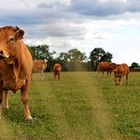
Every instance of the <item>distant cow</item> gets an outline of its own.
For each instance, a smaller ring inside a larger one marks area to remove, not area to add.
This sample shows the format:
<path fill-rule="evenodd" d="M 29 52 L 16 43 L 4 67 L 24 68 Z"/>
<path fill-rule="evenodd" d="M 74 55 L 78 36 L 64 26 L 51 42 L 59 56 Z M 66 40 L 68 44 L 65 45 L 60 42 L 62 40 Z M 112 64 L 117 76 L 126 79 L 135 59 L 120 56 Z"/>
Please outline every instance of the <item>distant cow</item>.
<path fill-rule="evenodd" d="M 126 76 L 126 86 L 128 83 L 128 79 L 129 69 L 128 65 L 124 63 L 125 64 L 120 64 L 116 65 L 116 68 L 114 70 L 114 77 L 115 83 L 116 85 L 120 85 L 121 80 L 123 76 Z"/>
<path fill-rule="evenodd" d="M 21 100 L 23 104 L 23 107 L 25 120 L 31 121 L 32 119 L 29 108 L 28 103 L 28 92 L 30 84 L 32 69 L 33 66 L 32 57 L 29 51 L 24 43 L 22 39 L 23 39 L 24 31 L 17 27 L 9 26 L 5 26 L 0 28 L 0 103 L 2 103 L 3 107 L 8 108 L 8 90 L 10 90 L 14 92 L 14 93 L 18 90 L 22 91 L 21 92 Z"/>
<path fill-rule="evenodd" d="M 44 72 L 47 67 L 47 65 L 45 61 L 43 60 L 34 60 L 33 63 L 33 73 L 36 72 L 40 72 L 41 74 L 41 80 L 44 80 Z"/>
<path fill-rule="evenodd" d="M 60 79 L 61 69 L 62 69 L 60 64 L 55 64 L 53 67 L 54 78 L 56 81 L 57 77 L 59 81 Z"/>
<path fill-rule="evenodd" d="M 98 75 L 99 77 L 101 71 L 104 75 L 104 72 L 107 72 L 107 77 L 109 73 L 111 75 L 112 72 L 116 65 L 117 64 L 109 62 L 103 61 L 99 63 L 97 69 Z"/>

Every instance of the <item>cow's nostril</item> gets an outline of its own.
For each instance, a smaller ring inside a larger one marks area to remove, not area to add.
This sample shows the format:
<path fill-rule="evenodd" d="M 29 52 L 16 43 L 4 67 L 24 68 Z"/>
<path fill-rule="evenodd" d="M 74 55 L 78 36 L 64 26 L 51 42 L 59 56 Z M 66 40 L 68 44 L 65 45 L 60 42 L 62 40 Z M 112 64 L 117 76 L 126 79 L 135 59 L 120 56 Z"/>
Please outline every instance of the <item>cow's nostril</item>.
<path fill-rule="evenodd" d="M 3 50 L 0 49 L 0 54 L 2 57 L 3 53 Z"/>
<path fill-rule="evenodd" d="M 3 50 L 0 49 L 0 55 L 4 54 L 3 53 Z"/>

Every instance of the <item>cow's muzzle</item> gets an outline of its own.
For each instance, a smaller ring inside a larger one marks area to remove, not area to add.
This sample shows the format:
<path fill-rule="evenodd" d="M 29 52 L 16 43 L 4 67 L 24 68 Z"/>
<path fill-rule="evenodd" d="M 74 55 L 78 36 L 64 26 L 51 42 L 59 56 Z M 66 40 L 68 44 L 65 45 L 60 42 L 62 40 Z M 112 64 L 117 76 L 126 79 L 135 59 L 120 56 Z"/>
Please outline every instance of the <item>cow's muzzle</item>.
<path fill-rule="evenodd" d="M 0 59 L 4 59 L 9 57 L 3 53 L 5 52 L 1 49 L 0 50 Z"/>

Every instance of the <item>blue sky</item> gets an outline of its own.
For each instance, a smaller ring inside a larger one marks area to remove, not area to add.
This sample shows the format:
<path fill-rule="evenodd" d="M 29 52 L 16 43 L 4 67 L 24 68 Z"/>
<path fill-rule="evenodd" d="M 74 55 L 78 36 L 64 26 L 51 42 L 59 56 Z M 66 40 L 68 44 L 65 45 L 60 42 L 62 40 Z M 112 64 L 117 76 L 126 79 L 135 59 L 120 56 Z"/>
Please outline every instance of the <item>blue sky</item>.
<path fill-rule="evenodd" d="M 113 57 L 112 61 L 116 63 L 126 63 L 130 65 L 132 62 L 136 62 L 140 64 L 140 25 L 140 0 L 6 0 L 4 1 L 0 0 L 2 4 L 0 6 L 1 11 L 0 14 L 0 26 L 10 25 L 17 26 L 23 29 L 26 33 L 24 37 L 25 42 L 29 45 L 42 44 L 48 44 L 50 47 L 50 51 L 55 51 L 59 54 L 61 52 L 65 52 L 72 48 L 76 48 L 83 52 L 88 56 L 93 49 L 99 47 L 103 48 L 107 52 L 113 53 Z"/>

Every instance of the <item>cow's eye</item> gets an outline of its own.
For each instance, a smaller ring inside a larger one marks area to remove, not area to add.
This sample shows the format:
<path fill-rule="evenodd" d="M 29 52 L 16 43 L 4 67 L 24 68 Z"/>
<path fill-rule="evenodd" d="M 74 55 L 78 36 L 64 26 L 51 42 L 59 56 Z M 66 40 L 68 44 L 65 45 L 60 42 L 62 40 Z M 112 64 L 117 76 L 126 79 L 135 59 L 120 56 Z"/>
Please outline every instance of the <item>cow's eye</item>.
<path fill-rule="evenodd" d="M 11 36 L 10 38 L 9 36 L 8 42 L 10 43 L 14 43 L 15 40 L 13 36 Z"/>

